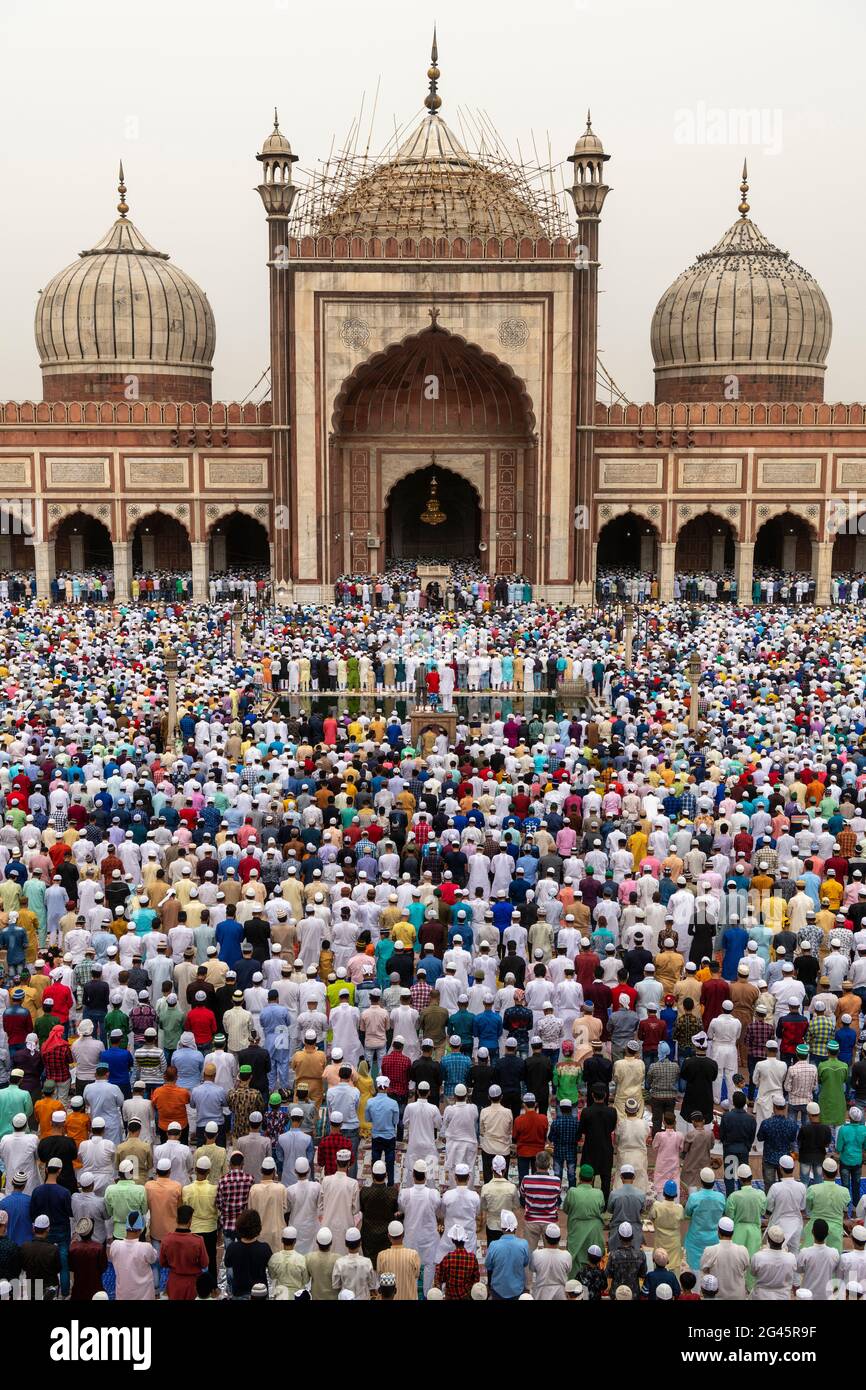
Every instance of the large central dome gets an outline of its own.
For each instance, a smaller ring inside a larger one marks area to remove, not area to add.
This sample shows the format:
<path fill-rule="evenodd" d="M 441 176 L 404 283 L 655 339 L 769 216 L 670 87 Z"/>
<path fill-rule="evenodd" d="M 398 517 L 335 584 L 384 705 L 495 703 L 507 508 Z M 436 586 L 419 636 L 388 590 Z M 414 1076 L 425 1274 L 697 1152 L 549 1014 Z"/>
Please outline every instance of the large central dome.
<path fill-rule="evenodd" d="M 428 76 L 431 87 L 425 101 L 427 115 L 390 157 L 351 181 L 335 197 L 317 223 L 316 232 L 326 235 L 420 237 L 529 237 L 535 239 L 550 233 L 508 169 L 491 160 L 471 155 L 440 116 L 438 56 L 435 35 Z"/>
<path fill-rule="evenodd" d="M 359 180 L 334 204 L 319 226 L 321 234 L 412 237 L 541 237 L 545 232 L 535 211 L 529 207 L 504 173 L 488 168 L 470 156 L 445 122 L 433 112 L 422 120 L 393 158 Z"/>

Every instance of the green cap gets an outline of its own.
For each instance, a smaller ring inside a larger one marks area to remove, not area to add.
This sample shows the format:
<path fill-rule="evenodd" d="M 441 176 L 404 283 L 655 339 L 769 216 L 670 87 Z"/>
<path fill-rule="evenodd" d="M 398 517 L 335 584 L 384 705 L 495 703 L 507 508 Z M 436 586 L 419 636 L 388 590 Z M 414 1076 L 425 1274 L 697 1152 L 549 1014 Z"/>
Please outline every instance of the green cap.
<path fill-rule="evenodd" d="M 282 1099 L 281 1095 L 277 1092 L 272 1092 L 269 1097 L 269 1103 L 272 1105 L 278 1105 L 282 1103 Z"/>
<path fill-rule="evenodd" d="M 804 1057 L 809 1055 L 809 1049 L 808 1044 L 802 1043 L 797 1046 L 796 1050 L 797 1054 Z"/>
<path fill-rule="evenodd" d="M 831 1052 L 839 1052 L 839 1042 L 833 1040 L 828 1043 L 828 1050 Z"/>
<path fill-rule="evenodd" d="M 252 1075 L 252 1069 L 251 1065 L 246 1064 L 239 1067 L 239 1075 Z"/>
<path fill-rule="evenodd" d="M 592 1165 L 588 1164 L 581 1164 L 579 1171 L 580 1180 L 589 1181 L 594 1179 L 595 1171 Z"/>

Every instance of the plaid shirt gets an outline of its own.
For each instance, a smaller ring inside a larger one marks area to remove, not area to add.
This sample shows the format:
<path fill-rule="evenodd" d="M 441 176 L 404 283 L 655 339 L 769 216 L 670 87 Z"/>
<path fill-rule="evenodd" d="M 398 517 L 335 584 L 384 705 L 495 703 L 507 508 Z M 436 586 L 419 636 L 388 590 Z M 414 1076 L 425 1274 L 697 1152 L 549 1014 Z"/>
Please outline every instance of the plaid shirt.
<path fill-rule="evenodd" d="M 788 1101 L 792 1105 L 806 1105 L 812 1100 L 818 1081 L 816 1066 L 806 1060 L 802 1060 L 795 1063 L 789 1068 L 784 1084 L 784 1088 Z"/>
<path fill-rule="evenodd" d="M 337 1172 L 337 1153 L 342 1150 L 351 1148 L 351 1144 L 341 1132 L 332 1131 L 321 1139 L 318 1144 L 317 1153 L 318 1162 L 326 1176 Z"/>
<path fill-rule="evenodd" d="M 93 978 L 93 968 L 96 963 L 95 957 L 91 959 L 85 956 L 73 969 L 73 982 L 78 1006 L 81 1007 L 83 986 Z"/>
<path fill-rule="evenodd" d="M 767 1052 L 766 1044 L 769 1038 L 774 1035 L 773 1025 L 764 1019 L 755 1019 L 748 1026 L 746 1037 L 747 1056 L 762 1059 L 766 1058 Z"/>
<path fill-rule="evenodd" d="M 232 1169 L 221 1178 L 217 1187 L 216 1204 L 220 1224 L 223 1230 L 234 1231 L 241 1214 L 247 1209 L 250 1190 L 255 1182 L 253 1176 L 245 1172 Z"/>
<path fill-rule="evenodd" d="M 651 1064 L 647 1074 L 648 1087 L 650 1099 L 659 1100 L 672 1097 L 676 1098 L 678 1094 L 679 1067 L 676 1063 L 669 1060 L 662 1060 Z"/>
<path fill-rule="evenodd" d="M 813 1016 L 809 1022 L 806 1039 L 811 1054 L 824 1060 L 829 1054 L 828 1044 L 833 1039 L 835 1031 L 835 1021 L 825 1013 Z"/>
<path fill-rule="evenodd" d="M 478 1262 L 475 1254 L 465 1249 L 456 1248 L 441 1260 L 436 1267 L 434 1283 L 443 1288 L 446 1300 L 469 1299 L 471 1287 L 480 1279 Z"/>
<path fill-rule="evenodd" d="M 408 1097 L 411 1062 L 403 1052 L 392 1051 L 387 1053 L 382 1060 L 380 1070 L 390 1081 L 390 1094 L 395 1098 L 400 1099 Z"/>
<path fill-rule="evenodd" d="M 429 1002 L 432 991 L 432 988 L 425 982 L 421 981 L 416 983 L 411 987 L 410 994 L 410 1001 L 413 1008 L 420 1012 L 426 1008 Z"/>
<path fill-rule="evenodd" d="M 453 1095 L 457 1084 L 464 1083 L 472 1065 L 471 1058 L 459 1051 L 448 1053 L 440 1059 L 443 1082 L 443 1095 L 448 1096 Z"/>
<path fill-rule="evenodd" d="M 42 1060 L 45 1076 L 57 1083 L 64 1083 L 70 1080 L 70 1066 L 74 1059 L 69 1044 L 63 1046 L 42 1051 Z"/>
<path fill-rule="evenodd" d="M 550 1128 L 548 1138 L 553 1146 L 554 1158 L 559 1161 L 574 1161 L 576 1155 L 578 1122 L 575 1115 L 562 1113 L 557 1116 Z"/>
<path fill-rule="evenodd" d="M 693 822 L 697 812 L 697 798 L 692 790 L 687 789 L 682 792 L 680 799 L 680 815 L 686 817 Z"/>

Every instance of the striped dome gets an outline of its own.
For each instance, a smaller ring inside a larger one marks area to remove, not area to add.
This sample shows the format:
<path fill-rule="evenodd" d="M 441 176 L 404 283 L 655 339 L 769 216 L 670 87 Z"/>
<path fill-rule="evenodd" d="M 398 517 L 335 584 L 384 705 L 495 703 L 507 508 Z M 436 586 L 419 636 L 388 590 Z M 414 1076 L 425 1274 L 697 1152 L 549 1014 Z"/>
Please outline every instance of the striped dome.
<path fill-rule="evenodd" d="M 728 375 L 744 374 L 750 378 L 788 377 L 805 382 L 823 378 L 833 325 L 828 303 L 817 281 L 787 254 L 773 245 L 747 216 L 742 215 L 711 250 L 699 256 L 663 294 L 652 317 L 651 340 L 657 386 L 666 381 L 715 378 L 720 382 Z"/>
<path fill-rule="evenodd" d="M 143 373 L 150 377 L 162 375 L 210 380 L 215 342 L 215 321 L 206 294 L 185 272 L 170 264 L 168 255 L 154 249 L 125 216 L 119 217 L 102 240 L 57 274 L 40 294 L 35 317 L 35 335 L 44 378 L 61 375 Z"/>

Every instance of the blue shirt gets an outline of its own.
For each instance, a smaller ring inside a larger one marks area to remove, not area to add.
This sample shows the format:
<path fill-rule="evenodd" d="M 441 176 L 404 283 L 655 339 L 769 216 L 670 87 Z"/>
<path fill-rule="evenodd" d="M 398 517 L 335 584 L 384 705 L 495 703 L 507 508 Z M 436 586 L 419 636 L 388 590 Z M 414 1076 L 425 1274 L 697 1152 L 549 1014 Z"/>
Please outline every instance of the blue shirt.
<path fill-rule="evenodd" d="M 240 945 L 243 935 L 244 925 L 231 918 L 226 918 L 216 926 L 215 939 L 219 949 L 219 960 L 232 967 L 241 955 Z"/>
<path fill-rule="evenodd" d="M 197 1124 L 200 1128 L 212 1121 L 220 1125 L 224 1123 L 226 1118 L 223 1109 L 227 1104 L 227 1094 L 223 1088 L 212 1082 L 203 1082 L 191 1091 L 191 1103 L 195 1110 Z"/>
<path fill-rule="evenodd" d="M 376 1095 L 368 1100 L 365 1109 L 365 1120 L 372 1125 L 372 1138 L 387 1140 L 396 1139 L 399 1116 L 399 1106 L 396 1100 L 387 1094 L 382 1093 Z"/>
<path fill-rule="evenodd" d="M 31 1195 L 12 1191 L 0 1201 L 0 1209 L 6 1213 L 8 1218 L 7 1236 L 18 1245 L 32 1238 L 32 1230 L 30 1213 L 31 1209 Z"/>
<path fill-rule="evenodd" d="M 525 1271 L 530 1261 L 530 1254 L 527 1242 L 510 1233 L 506 1233 L 489 1245 L 485 1259 L 485 1265 L 488 1272 L 491 1290 L 504 1299 L 517 1299 L 525 1290 Z"/>
<path fill-rule="evenodd" d="M 498 1052 L 499 1048 L 499 1042 L 503 1028 L 503 1024 L 501 1015 L 492 1010 L 487 1010 L 474 1017 L 473 1032 L 480 1045 Z"/>
<path fill-rule="evenodd" d="M 132 1055 L 124 1046 L 106 1048 L 100 1055 L 100 1062 L 108 1065 L 108 1078 L 109 1082 L 121 1088 L 129 1085 L 130 1075 L 134 1062 Z"/>

